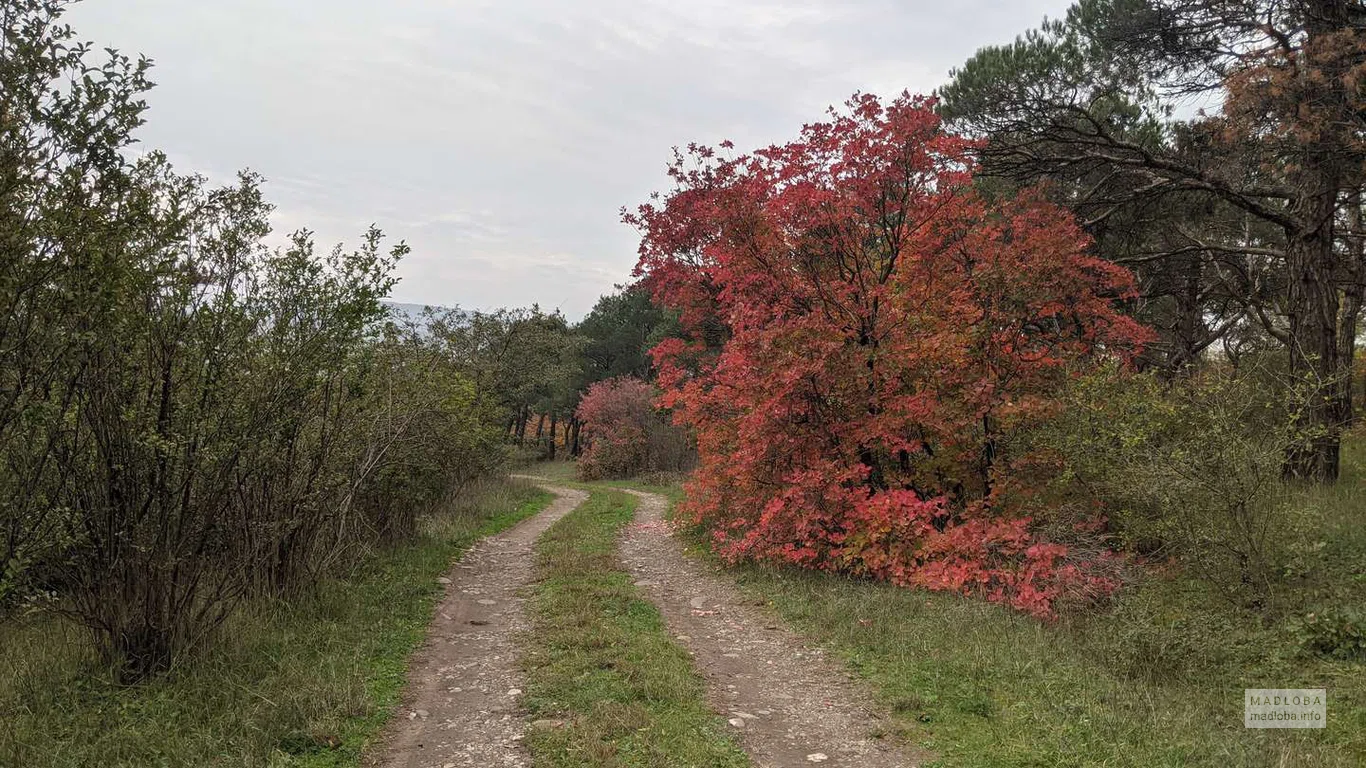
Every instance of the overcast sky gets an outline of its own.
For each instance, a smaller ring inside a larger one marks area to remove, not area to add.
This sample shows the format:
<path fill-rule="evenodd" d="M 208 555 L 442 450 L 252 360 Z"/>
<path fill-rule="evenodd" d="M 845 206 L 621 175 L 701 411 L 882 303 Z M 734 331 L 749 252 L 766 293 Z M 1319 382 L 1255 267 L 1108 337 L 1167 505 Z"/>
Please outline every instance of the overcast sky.
<path fill-rule="evenodd" d="M 619 210 L 667 187 L 666 166 L 673 145 L 731 139 L 743 150 L 785 139 L 857 90 L 890 96 L 904 89 L 926 93 L 944 82 L 948 71 L 983 45 L 1008 41 L 1045 17 L 1062 15 L 1070 0 L 424 0 L 84 0 L 66 18 L 86 40 L 151 57 L 156 64 L 144 145 L 164 150 L 183 169 L 226 181 L 240 167 L 264 174 L 278 232 L 308 226 L 325 242 L 355 242 L 371 222 L 413 246 L 394 296 L 399 301 L 483 308 L 537 304 L 580 318 L 601 294 L 628 280 L 635 258 L 637 233 L 619 222 Z"/>

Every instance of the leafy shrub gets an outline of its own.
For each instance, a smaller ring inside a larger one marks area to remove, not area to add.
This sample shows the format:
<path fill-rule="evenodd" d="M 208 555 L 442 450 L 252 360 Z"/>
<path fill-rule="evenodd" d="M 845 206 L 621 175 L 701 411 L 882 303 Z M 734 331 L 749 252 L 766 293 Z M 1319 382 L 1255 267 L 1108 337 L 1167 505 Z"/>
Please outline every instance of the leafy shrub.
<path fill-rule="evenodd" d="M 1344 660 L 1366 660 L 1366 614 L 1354 609 L 1327 609 L 1307 614 L 1293 626 L 1302 648 L 1306 653 Z"/>
<path fill-rule="evenodd" d="M 361 533 L 352 501 L 369 476 L 354 464 L 353 447 L 362 453 L 379 446 L 357 446 L 338 436 L 357 419 L 366 402 L 355 385 L 355 361 L 382 312 L 378 301 L 391 284 L 390 269 L 402 250 L 383 252 L 377 231 L 357 251 L 316 258 L 305 235 L 274 253 L 260 245 L 268 210 L 249 176 L 235 187 L 206 192 L 171 175 L 168 168 L 151 166 L 144 193 L 159 205 L 149 227 L 165 226 L 150 252 L 132 250 L 106 275 L 106 324 L 86 334 L 88 347 L 68 362 L 76 368 L 71 427 L 48 436 L 63 481 L 43 490 L 66 517 L 68 540 L 48 558 L 48 585 L 61 596 L 55 607 L 89 627 L 105 658 L 130 682 L 169 668 L 180 654 L 202 643 L 250 591 L 281 593 L 309 588 Z M 181 222 L 176 211 L 193 212 Z"/>
<path fill-rule="evenodd" d="M 265 246 L 271 209 L 251 173 L 223 189 L 175 172 L 161 154 L 132 157 L 133 130 L 142 124 L 147 64 L 109 51 L 102 62 L 60 20 L 67 0 L 15 0 L 0 17 L 5 43 L 0 62 L 0 313 L 0 605 L 40 605 L 75 619 L 88 629 L 100 652 L 129 683 L 162 671 L 207 639 L 251 592 L 282 594 L 308 589 L 329 569 L 353 566 L 374 545 L 412 533 L 412 517 L 501 460 L 489 443 L 498 430 L 450 349 L 415 332 L 381 339 L 382 305 L 405 245 L 383 248 L 381 232 L 372 228 L 359 249 L 318 254 L 306 230 L 276 250 Z"/>
<path fill-rule="evenodd" d="M 362 399 L 340 438 L 351 443 L 352 476 L 361 481 L 354 501 L 363 522 L 383 541 L 398 541 L 413 535 L 418 518 L 464 491 L 470 484 L 497 471 L 509 458 L 510 452 L 503 439 L 501 408 L 482 396 L 468 371 L 444 349 L 444 342 L 413 322 L 402 324 L 390 323 L 382 337 L 362 351 L 362 373 L 357 386 Z"/>
<path fill-rule="evenodd" d="M 578 461 L 577 470 L 580 477 L 586 480 L 635 477 L 646 473 L 675 472 L 685 467 L 692 457 L 686 434 L 666 421 L 654 406 L 654 391 L 648 383 L 632 377 L 623 377 L 595 383 L 586 391 L 575 414 L 583 424 L 583 438 L 586 445 Z"/>
<path fill-rule="evenodd" d="M 1112 368 L 1072 379 L 1062 395 L 1062 409 L 1033 436 L 1041 446 L 1056 453 L 1063 467 L 1043 505 L 1052 505 L 1055 522 L 1066 523 L 1068 506 L 1100 507 L 1108 521 L 1107 531 L 1121 548 L 1152 559 L 1176 557 L 1238 604 L 1263 607 L 1286 564 L 1287 546 L 1293 539 L 1293 516 L 1281 481 L 1285 457 L 1301 439 L 1295 428 L 1296 388 L 1284 384 L 1269 386 L 1273 373 L 1259 369 L 1236 373 L 1212 368 L 1169 382 L 1154 374 L 1131 374 Z"/>
<path fill-rule="evenodd" d="M 1018 449 L 1016 436 L 1048 414 L 1069 366 L 1133 352 L 1149 334 L 1119 312 L 1112 300 L 1134 292 L 1130 273 L 1086 254 L 1087 238 L 1065 212 L 1028 193 L 1016 200 L 987 201 L 973 188 L 969 141 L 944 132 L 930 102 L 905 96 L 886 106 L 873 96 L 858 96 L 827 122 L 807 126 L 797 141 L 728 160 L 710 147 L 694 147 L 670 169 L 678 189 L 626 218 L 645 233 L 638 267 L 661 305 L 678 310 L 683 333 L 654 347 L 665 404 L 698 435 L 700 461 L 683 512 L 710 528 L 724 557 L 768 559 L 979 595 L 1045 616 L 1066 593 L 1104 594 L 1114 585 L 1085 549 L 1042 538 L 1022 505 L 1036 491 L 1034 458 Z"/>

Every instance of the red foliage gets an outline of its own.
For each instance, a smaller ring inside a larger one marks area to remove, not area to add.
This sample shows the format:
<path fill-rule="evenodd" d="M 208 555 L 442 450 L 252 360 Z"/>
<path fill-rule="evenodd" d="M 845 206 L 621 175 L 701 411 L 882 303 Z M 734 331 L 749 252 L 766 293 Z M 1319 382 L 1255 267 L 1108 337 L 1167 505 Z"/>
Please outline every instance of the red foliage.
<path fill-rule="evenodd" d="M 584 480 L 630 477 L 644 470 L 649 459 L 648 452 L 650 432 L 660 422 L 654 408 L 654 393 L 649 384 L 639 379 L 625 377 L 597 382 L 590 387 L 582 398 L 575 414 L 583 424 L 583 435 L 586 445 L 578 461 L 577 471 Z"/>
<path fill-rule="evenodd" d="M 1052 393 L 1070 368 L 1102 355 L 1131 356 L 1148 334 L 1113 306 L 1135 290 L 1129 272 L 1085 254 L 1089 241 L 1064 211 L 1031 194 L 993 202 L 972 187 L 971 142 L 944 132 L 929 100 L 904 95 L 889 105 L 859 94 L 827 122 L 805 126 L 798 140 L 733 158 L 699 145 L 677 154 L 670 173 L 677 186 L 671 194 L 624 217 L 644 232 L 638 271 L 661 304 L 681 311 L 685 338 L 666 341 L 654 349 L 664 404 L 697 433 L 700 464 L 683 511 L 711 530 L 725 557 L 771 559 L 982 596 L 1047 616 L 1054 599 L 1073 586 L 1104 592 L 1114 587 L 1070 559 L 1066 547 L 1044 541 L 1021 509 L 1037 485 L 1015 469 L 1029 457 L 1012 455 L 1010 436 L 1049 413 Z"/>

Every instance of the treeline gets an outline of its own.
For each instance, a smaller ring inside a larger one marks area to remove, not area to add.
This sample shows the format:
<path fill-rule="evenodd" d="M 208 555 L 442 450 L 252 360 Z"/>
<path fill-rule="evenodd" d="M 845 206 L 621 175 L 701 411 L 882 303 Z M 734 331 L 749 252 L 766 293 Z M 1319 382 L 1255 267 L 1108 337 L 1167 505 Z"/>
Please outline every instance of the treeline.
<path fill-rule="evenodd" d="M 269 207 L 251 173 L 222 188 L 176 172 L 160 154 L 135 155 L 134 132 L 144 120 L 149 63 L 110 51 L 96 56 L 60 19 L 66 0 L 16 0 L 0 11 L 0 336 L 0 619 L 21 619 L 36 612 L 66 616 L 88 630 L 100 654 L 130 683 L 167 669 L 202 644 L 247 597 L 300 595 L 324 577 L 363 563 L 369 551 L 414 536 L 417 518 L 501 464 L 505 412 L 479 356 L 456 341 L 477 335 L 476 327 L 452 325 L 443 336 L 391 319 L 383 304 L 405 245 L 384 246 L 380 232 L 371 229 L 359 249 L 318 252 L 308 231 L 295 233 L 285 247 L 267 247 Z"/>
<path fill-rule="evenodd" d="M 630 428 L 651 450 L 624 449 L 615 452 L 609 446 L 622 440 L 612 429 L 598 433 L 614 435 L 597 447 L 600 459 L 604 450 L 614 455 L 591 476 L 624 476 L 652 470 L 664 471 L 684 469 L 692 460 L 688 441 L 654 411 L 648 382 L 654 379 L 654 365 L 648 351 L 662 340 L 678 333 L 677 316 L 657 306 L 644 286 L 634 285 L 603 296 L 581 322 L 571 323 L 561 314 L 536 308 L 487 312 L 455 310 L 429 312 L 424 321 L 436 335 L 449 339 L 453 353 L 476 369 L 476 380 L 496 397 L 499 405 L 508 415 L 505 425 L 506 442 L 522 450 L 528 459 L 579 457 L 595 443 L 594 426 L 630 414 Z"/>

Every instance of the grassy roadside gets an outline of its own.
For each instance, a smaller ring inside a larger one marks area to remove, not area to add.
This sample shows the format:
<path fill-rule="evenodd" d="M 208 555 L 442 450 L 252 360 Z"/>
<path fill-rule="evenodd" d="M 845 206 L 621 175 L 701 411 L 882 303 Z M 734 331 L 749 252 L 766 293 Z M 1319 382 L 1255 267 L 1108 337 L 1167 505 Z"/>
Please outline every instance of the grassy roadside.
<path fill-rule="evenodd" d="M 1129 676 L 1122 668 L 1137 656 L 1181 653 L 1187 638 L 1174 632 L 1167 648 L 1125 635 L 1133 629 L 1122 616 L 1112 616 L 1088 628 L 1047 627 L 992 605 L 824 576 L 748 568 L 738 571 L 744 588 L 767 599 L 792 623 L 837 651 L 871 685 L 917 743 L 940 755 L 939 766 L 1185 766 L 1346 767 L 1366 764 L 1366 711 L 1361 666 L 1317 661 L 1255 663 L 1256 648 L 1270 636 L 1266 630 L 1240 630 L 1237 637 L 1224 637 L 1245 660 L 1218 665 L 1178 660 L 1165 680 Z M 1248 731 L 1242 727 L 1242 688 L 1301 686 L 1330 688 L 1329 727 L 1326 731 Z M 1133 598 L 1155 610 L 1182 611 L 1150 593 Z M 1215 635 L 1223 625 L 1223 617 L 1213 617 L 1205 631 Z"/>
<path fill-rule="evenodd" d="M 548 530 L 537 545 L 537 581 L 529 604 L 533 623 L 523 662 L 529 686 L 523 700 L 535 722 L 526 740 L 539 768 L 593 768 L 748 767 L 747 757 L 725 733 L 721 719 L 709 710 L 703 698 L 704 687 L 687 654 L 671 640 L 657 610 L 640 593 L 617 560 L 616 541 L 621 530 L 632 518 L 636 500 L 628 495 L 595 487 L 588 501 Z"/>
<path fill-rule="evenodd" d="M 731 570 L 746 590 L 772 604 L 791 624 L 830 647 L 867 681 L 910 739 L 940 756 L 934 765 L 959 768 L 1031 766 L 1208 766 L 1212 768 L 1345 768 L 1366 765 L 1366 661 L 1336 660 L 1303 652 L 1294 623 L 1325 605 L 1366 613 L 1366 460 L 1366 439 L 1347 445 L 1345 478 L 1336 488 L 1307 490 L 1300 507 L 1316 517 L 1322 539 L 1294 585 L 1304 604 L 1270 619 L 1233 606 L 1199 581 L 1170 571 L 1125 592 L 1114 607 L 1049 626 L 983 602 L 790 569 L 747 566 Z M 1329 726 L 1323 730 L 1248 730 L 1242 726 L 1243 688 L 1327 687 Z M 678 499 L 676 488 L 646 488 Z"/>
<path fill-rule="evenodd" d="M 559 460 L 552 462 L 543 462 L 535 465 L 534 471 L 537 476 L 561 485 L 589 490 L 605 488 L 635 490 L 663 495 L 672 505 L 677 503 L 685 496 L 682 484 L 687 475 L 679 474 L 663 476 L 651 479 L 603 480 L 585 482 L 577 479 L 575 464 L 572 460 Z"/>
<path fill-rule="evenodd" d="M 42 768 L 64 766 L 303 766 L 309 768 L 358 766 L 364 745 L 376 736 L 398 700 L 409 655 L 421 639 L 439 591 L 435 580 L 478 538 L 501 531 L 542 509 L 551 496 L 525 483 L 490 482 L 444 513 L 426 520 L 423 535 L 409 546 L 381 553 L 353 576 L 328 582 L 310 599 L 296 603 L 263 602 L 250 605 L 231 620 L 212 651 L 169 677 L 135 688 L 119 688 L 91 661 L 75 628 L 53 621 L 0 628 L 0 765 Z"/>

